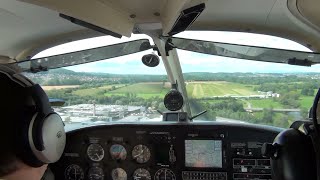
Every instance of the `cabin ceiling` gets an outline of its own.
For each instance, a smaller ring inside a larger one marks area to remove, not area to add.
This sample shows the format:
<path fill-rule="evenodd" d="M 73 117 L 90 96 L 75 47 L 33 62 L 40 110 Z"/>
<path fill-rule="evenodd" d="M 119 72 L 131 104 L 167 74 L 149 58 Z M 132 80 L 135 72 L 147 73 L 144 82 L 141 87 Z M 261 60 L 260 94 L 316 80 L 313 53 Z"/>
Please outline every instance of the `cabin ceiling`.
<path fill-rule="evenodd" d="M 144 31 L 159 29 L 164 35 L 170 31 L 181 11 L 187 8 L 205 2 L 206 8 L 196 21 L 191 25 L 190 30 L 234 31 L 260 33 L 278 36 L 296 41 L 316 51 L 320 51 L 320 35 L 319 31 L 320 27 L 320 3 L 316 0 L 213 0 L 205 1 L 207 0 L 77 0 L 76 5 L 74 0 L 2 0 L 0 3 L 0 34 L 1 38 L 0 49 L 0 60 L 13 59 L 20 60 L 28 58 L 45 49 L 57 45 L 72 41 L 103 35 L 103 34 L 72 23 L 60 17 L 58 13 L 61 13 L 109 30 L 124 36 L 130 36 L 135 27 L 147 27 Z"/>

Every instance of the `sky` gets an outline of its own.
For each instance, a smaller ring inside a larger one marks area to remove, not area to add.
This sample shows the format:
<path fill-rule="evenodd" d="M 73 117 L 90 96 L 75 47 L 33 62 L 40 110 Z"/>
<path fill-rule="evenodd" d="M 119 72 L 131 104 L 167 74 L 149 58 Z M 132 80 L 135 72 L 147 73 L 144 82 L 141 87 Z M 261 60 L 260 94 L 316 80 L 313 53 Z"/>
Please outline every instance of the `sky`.
<path fill-rule="evenodd" d="M 311 67 L 291 66 L 293 65 L 260 62 L 235 59 L 231 58 L 208 55 L 182 50 L 178 50 L 179 59 L 183 72 L 237 72 L 270 73 L 310 72 L 320 72 L 320 65 L 315 65 Z M 231 32 L 186 31 L 175 36 L 184 38 L 219 42 L 223 42 L 237 44 L 258 46 L 302 51 L 311 52 L 309 49 L 293 41 L 277 37 L 265 35 L 247 33 Z M 151 50 L 146 51 L 129 55 L 97 62 L 74 66 L 65 68 L 78 72 L 97 72 L 117 74 L 166 74 L 165 68 L 161 61 L 157 67 L 152 68 L 144 66 L 141 61 L 141 57 L 146 54 L 155 53 Z M 97 37 L 73 42 L 54 47 L 41 52 L 32 58 L 37 58 L 87 49 L 125 42 L 138 39 L 148 39 L 153 45 L 153 42 L 151 38 L 145 35 L 132 35 L 131 39 L 124 37 L 120 39 L 108 36 Z"/>

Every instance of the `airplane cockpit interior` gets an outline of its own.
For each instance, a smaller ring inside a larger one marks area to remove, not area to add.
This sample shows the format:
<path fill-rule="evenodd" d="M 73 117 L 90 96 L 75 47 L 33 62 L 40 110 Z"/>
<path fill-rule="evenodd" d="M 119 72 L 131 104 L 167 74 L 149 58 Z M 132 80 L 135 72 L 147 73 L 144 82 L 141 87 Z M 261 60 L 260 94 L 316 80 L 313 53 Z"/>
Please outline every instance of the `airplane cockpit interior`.
<path fill-rule="evenodd" d="M 4 75 L 27 91 L 37 112 L 26 123 L 27 129 L 19 134 L 27 137 L 28 157 L 22 160 L 33 167 L 49 164 L 42 180 L 277 180 L 320 180 L 320 73 L 320 3 L 316 0 L 86 0 L 0 0 L 0 75 Z M 5 118 L 1 121 L 11 121 Z"/>

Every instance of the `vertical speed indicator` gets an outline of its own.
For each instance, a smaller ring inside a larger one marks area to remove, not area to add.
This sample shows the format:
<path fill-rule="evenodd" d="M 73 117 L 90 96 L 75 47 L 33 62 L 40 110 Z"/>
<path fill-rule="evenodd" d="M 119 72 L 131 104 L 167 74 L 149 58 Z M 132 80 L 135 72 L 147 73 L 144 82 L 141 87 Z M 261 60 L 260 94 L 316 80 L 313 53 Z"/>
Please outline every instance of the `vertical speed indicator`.
<path fill-rule="evenodd" d="M 134 172 L 133 176 L 134 180 L 151 180 L 151 176 L 149 171 L 143 168 L 138 168 L 140 169 L 136 169 Z"/>
<path fill-rule="evenodd" d="M 88 174 L 88 180 L 104 180 L 104 173 L 102 168 L 98 167 L 93 167 L 89 169 Z"/>

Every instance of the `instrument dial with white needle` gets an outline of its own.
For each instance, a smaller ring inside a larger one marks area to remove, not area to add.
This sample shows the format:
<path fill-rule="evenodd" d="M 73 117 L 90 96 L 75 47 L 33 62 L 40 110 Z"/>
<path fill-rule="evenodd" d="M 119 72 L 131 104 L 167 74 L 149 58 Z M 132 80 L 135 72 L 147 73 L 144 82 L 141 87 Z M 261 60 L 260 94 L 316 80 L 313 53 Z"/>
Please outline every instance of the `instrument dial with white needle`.
<path fill-rule="evenodd" d="M 125 170 L 121 168 L 115 168 L 117 169 L 113 169 L 111 173 L 111 175 L 113 180 L 127 180 L 127 174 Z"/>
<path fill-rule="evenodd" d="M 79 165 L 73 164 L 71 165 L 70 165 L 66 168 L 65 173 L 65 179 L 68 180 L 83 180 L 84 178 L 84 173 L 82 169 Z"/>
<path fill-rule="evenodd" d="M 93 161 L 97 162 L 101 161 L 104 157 L 104 151 L 103 147 L 99 144 L 90 144 L 87 149 L 87 154 L 89 159 Z"/>
<path fill-rule="evenodd" d="M 137 163 L 145 163 L 149 161 L 151 155 L 150 150 L 147 146 L 140 144 L 138 145 L 137 145 L 133 148 L 132 155 L 133 159 L 135 159 Z"/>
<path fill-rule="evenodd" d="M 133 177 L 134 180 L 151 180 L 151 176 L 149 171 L 143 168 L 138 168 L 140 169 L 136 169 L 134 172 Z"/>
<path fill-rule="evenodd" d="M 172 170 L 165 168 L 161 168 L 163 169 L 159 169 L 155 174 L 155 175 L 154 179 L 157 180 L 176 180 L 176 177 Z"/>
<path fill-rule="evenodd" d="M 104 180 L 104 173 L 102 168 L 98 167 L 91 167 L 88 171 L 88 180 Z"/>
<path fill-rule="evenodd" d="M 146 56 L 145 54 L 142 58 L 142 60 L 143 64 L 144 64 L 149 67 L 155 67 L 159 65 L 160 60 L 158 56 L 154 54 L 147 54 Z"/>

